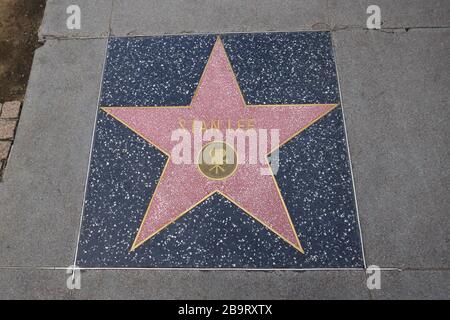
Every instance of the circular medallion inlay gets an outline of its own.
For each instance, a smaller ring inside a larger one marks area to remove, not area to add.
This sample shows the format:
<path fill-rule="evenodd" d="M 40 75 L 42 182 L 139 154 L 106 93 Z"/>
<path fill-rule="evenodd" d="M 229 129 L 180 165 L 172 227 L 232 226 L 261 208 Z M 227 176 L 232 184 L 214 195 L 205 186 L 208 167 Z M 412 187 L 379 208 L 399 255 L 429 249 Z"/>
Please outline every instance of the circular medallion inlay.
<path fill-rule="evenodd" d="M 220 141 L 213 141 L 203 146 L 202 150 L 199 157 L 198 167 L 201 173 L 209 179 L 214 180 L 222 180 L 227 178 L 234 174 L 237 168 L 237 155 L 234 149 L 230 146 L 224 142 Z"/>

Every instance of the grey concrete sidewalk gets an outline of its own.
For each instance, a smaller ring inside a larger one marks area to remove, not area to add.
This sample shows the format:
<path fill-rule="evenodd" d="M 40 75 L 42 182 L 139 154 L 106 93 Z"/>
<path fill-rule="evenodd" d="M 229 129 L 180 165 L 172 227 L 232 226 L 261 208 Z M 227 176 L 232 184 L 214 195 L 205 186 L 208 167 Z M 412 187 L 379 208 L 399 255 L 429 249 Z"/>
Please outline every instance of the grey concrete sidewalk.
<path fill-rule="evenodd" d="M 282 1 L 201 1 L 85 0 L 48 0 L 40 36 L 46 43 L 36 53 L 16 138 L 0 189 L 0 298 L 239 298 L 271 299 L 290 298 L 339 298 L 362 299 L 405 298 L 450 298 L 449 204 L 450 162 L 449 146 L 450 58 L 450 2 L 445 0 L 423 1 L 379 1 L 384 29 L 377 31 L 365 30 L 367 1 L 302 0 Z M 382 290 L 367 290 L 365 271 L 244 272 L 212 271 L 92 270 L 82 272 L 82 290 L 67 290 L 65 268 L 74 262 L 93 129 L 108 36 L 196 33 L 316 30 L 332 30 L 347 129 L 367 265 L 393 268 L 382 272 Z M 67 30 L 65 23 L 67 5 L 78 3 L 82 11 L 82 30 Z"/>

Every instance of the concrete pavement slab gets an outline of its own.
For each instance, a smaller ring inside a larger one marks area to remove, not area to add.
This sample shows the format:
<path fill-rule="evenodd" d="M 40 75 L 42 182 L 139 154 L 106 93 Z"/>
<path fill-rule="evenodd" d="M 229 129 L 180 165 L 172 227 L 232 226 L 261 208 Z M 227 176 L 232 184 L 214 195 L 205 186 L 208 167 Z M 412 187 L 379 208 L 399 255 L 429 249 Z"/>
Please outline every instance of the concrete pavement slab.
<path fill-rule="evenodd" d="M 383 271 L 381 275 L 381 289 L 369 291 L 366 286 L 366 274 L 362 271 L 315 271 L 293 272 L 289 271 L 269 272 L 201 271 L 166 271 L 144 270 L 81 270 L 80 290 L 68 290 L 66 285 L 69 274 L 64 270 L 45 270 L 29 268 L 31 269 L 0 269 L 0 299 L 176 299 L 180 300 L 187 299 L 448 299 L 450 290 L 449 271 L 425 271 L 421 270 Z"/>
<path fill-rule="evenodd" d="M 106 270 L 98 271 L 88 270 L 82 274 L 82 282 L 79 297 L 85 299 L 346 299 L 369 299 L 369 294 L 366 285 L 365 275 L 364 271 L 335 271 L 331 272 L 321 271 L 297 272 L 286 271 L 272 272 L 215 271 L 163 271 L 141 270 Z"/>
<path fill-rule="evenodd" d="M 0 266 L 65 266 L 73 262 L 87 170 L 91 139 L 97 106 L 100 81 L 106 44 L 106 40 L 82 40 L 78 41 L 50 41 L 36 52 L 21 118 L 3 182 L 0 186 L 0 215 L 2 222 L 0 228 Z"/>
<path fill-rule="evenodd" d="M 63 299 L 67 300 L 72 299 L 75 292 L 67 289 L 66 282 L 70 274 L 66 274 L 65 270 L 45 270 L 29 268 L 18 269 L 15 268 L 11 269 L 0 269 L 0 300 L 34 300 L 55 299 L 59 300 Z"/>
<path fill-rule="evenodd" d="M 177 300 L 192 299 L 369 299 L 369 293 L 366 287 L 365 273 L 361 271 L 351 271 L 265 272 L 215 271 L 166 271 L 144 270 L 87 270 L 81 271 L 80 290 L 68 290 L 66 284 L 69 275 L 63 270 L 11 269 L 0 269 L 0 299 L 173 299 Z"/>
<path fill-rule="evenodd" d="M 372 290 L 371 294 L 374 299 L 441 299 L 448 300 L 450 297 L 450 270 L 444 270 L 440 271 L 436 270 L 406 270 L 402 271 L 388 271 L 382 273 L 381 284 L 381 290 Z"/>
<path fill-rule="evenodd" d="M 91 37 L 106 37 L 109 32 L 109 27 L 112 5 L 112 0 L 97 0 L 93 1 L 87 0 L 79 0 L 75 1 L 67 0 L 48 0 L 46 6 L 43 21 L 39 33 L 39 39 L 64 38 Z M 72 5 L 78 5 L 80 9 L 80 29 L 69 29 L 66 24 L 67 20 L 71 15 L 66 12 L 67 8 Z"/>
<path fill-rule="evenodd" d="M 333 34 L 343 102 L 345 112 L 363 235 L 365 245 L 367 265 L 374 264 L 384 267 L 445 268 L 450 267 L 449 236 L 448 230 L 449 222 L 448 209 L 450 205 L 448 196 L 449 176 L 449 146 L 450 129 L 448 124 L 450 93 L 449 95 L 450 75 L 446 71 L 450 62 L 449 44 L 450 34 L 449 29 L 435 30 L 428 29 L 389 33 L 376 31 L 342 31 Z"/>
<path fill-rule="evenodd" d="M 381 16 L 382 28 L 416 28 L 420 27 L 425 28 L 450 26 L 450 2 L 446 0 L 433 0 L 429 1 L 415 0 L 402 0 L 398 1 L 380 0 L 375 2 L 368 0 L 348 0 L 344 1 L 340 0 L 329 0 L 329 18 L 332 29 L 355 28 L 366 28 L 366 22 L 369 15 L 366 11 L 369 5 L 379 5 L 381 12 Z"/>
<path fill-rule="evenodd" d="M 292 0 L 277 2 L 266 0 L 234 1 L 236 0 L 212 1 L 203 0 L 191 1 L 163 0 L 134 0 L 132 6 L 128 0 L 118 0 L 114 2 L 111 26 L 113 35 L 155 35 L 181 33 L 210 33 L 268 31 L 294 31 L 318 29 L 323 29 L 327 21 L 326 0 Z"/>

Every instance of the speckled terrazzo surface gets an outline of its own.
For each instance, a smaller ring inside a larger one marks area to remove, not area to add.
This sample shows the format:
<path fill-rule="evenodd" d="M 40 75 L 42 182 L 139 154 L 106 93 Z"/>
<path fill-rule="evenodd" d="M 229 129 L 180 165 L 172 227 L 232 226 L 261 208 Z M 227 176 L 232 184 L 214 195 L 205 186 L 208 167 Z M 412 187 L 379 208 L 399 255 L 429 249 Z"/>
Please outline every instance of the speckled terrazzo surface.
<path fill-rule="evenodd" d="M 359 268 L 364 266 L 341 108 L 337 107 L 280 148 L 280 166 L 276 179 L 282 196 L 304 250 L 304 254 L 294 248 L 223 196 L 216 193 L 172 223 L 134 250 L 130 250 L 162 172 L 167 156 L 114 118 L 99 109 L 76 264 L 82 267 L 228 268 Z M 295 104 L 338 103 L 339 97 L 336 73 L 329 34 L 325 32 L 253 34 L 221 35 L 223 44 L 247 104 Z M 198 36 L 188 36 L 117 38 L 110 39 L 103 83 L 100 107 L 121 106 L 189 106 L 216 39 L 215 35 Z"/>

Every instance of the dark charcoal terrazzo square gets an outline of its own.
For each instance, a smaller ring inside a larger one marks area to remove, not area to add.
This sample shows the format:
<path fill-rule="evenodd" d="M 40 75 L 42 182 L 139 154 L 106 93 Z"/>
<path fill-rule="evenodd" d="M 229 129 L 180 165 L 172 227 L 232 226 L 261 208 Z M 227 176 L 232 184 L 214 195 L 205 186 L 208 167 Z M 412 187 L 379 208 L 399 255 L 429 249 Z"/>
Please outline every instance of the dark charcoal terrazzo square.
<path fill-rule="evenodd" d="M 305 251 L 303 255 L 222 196 L 215 194 L 153 237 L 134 251 L 130 249 L 166 160 L 166 155 L 99 109 L 94 140 L 77 259 L 77 264 L 82 267 L 224 268 L 362 268 L 364 264 L 342 113 L 342 108 L 338 107 L 292 140 L 280 148 L 280 167 L 276 179 Z M 299 33 L 231 34 L 221 36 L 244 96 L 248 104 L 338 103 L 340 99 L 335 66 L 329 32 L 303 32 Z M 172 106 L 189 105 L 216 38 L 215 34 L 214 35 L 179 36 L 114 38 L 109 40 L 100 106 Z"/>

